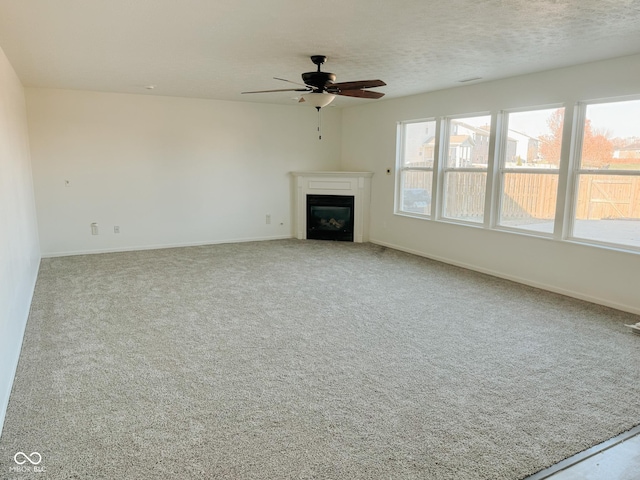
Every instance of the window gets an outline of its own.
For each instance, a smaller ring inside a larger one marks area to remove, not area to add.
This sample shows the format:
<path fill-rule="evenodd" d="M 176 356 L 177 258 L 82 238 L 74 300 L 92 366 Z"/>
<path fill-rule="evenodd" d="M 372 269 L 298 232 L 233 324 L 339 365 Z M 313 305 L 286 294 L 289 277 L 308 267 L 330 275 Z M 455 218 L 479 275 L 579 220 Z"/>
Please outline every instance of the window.
<path fill-rule="evenodd" d="M 484 219 L 485 194 L 487 174 L 487 164 L 491 119 L 490 115 L 449 119 L 447 123 L 447 138 L 444 148 L 447 153 L 442 171 L 443 199 L 443 217 L 465 221 L 482 223 Z"/>
<path fill-rule="evenodd" d="M 427 216 L 431 214 L 434 155 L 436 141 L 436 120 L 410 122 L 401 123 L 399 127 L 400 144 L 398 190 L 397 211 Z"/>
<path fill-rule="evenodd" d="M 500 178 L 500 212 L 498 224 L 502 226 L 550 234 L 554 233 L 554 228 L 564 116 L 564 108 L 549 109 L 506 113 L 505 118 L 507 127 L 506 134 L 502 139 Z"/>
<path fill-rule="evenodd" d="M 579 111 L 583 120 L 580 136 L 576 141 L 577 150 L 580 154 L 575 172 L 575 200 L 573 208 L 573 237 L 608 244 L 620 244 L 640 248 L 640 100 L 582 105 Z"/>
<path fill-rule="evenodd" d="M 398 146 L 395 212 L 435 221 L 451 221 L 484 228 L 538 235 L 559 240 L 574 240 L 601 246 L 610 246 L 640 252 L 640 96 L 632 100 L 580 102 L 566 119 L 564 106 L 550 106 L 481 114 L 402 122 L 398 124 Z"/>

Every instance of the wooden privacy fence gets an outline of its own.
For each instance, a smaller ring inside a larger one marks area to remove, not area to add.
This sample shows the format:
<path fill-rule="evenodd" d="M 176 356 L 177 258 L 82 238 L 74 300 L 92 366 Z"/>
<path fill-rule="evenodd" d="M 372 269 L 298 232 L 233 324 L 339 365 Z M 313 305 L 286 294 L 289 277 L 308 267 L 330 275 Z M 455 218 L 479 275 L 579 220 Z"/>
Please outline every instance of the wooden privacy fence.
<path fill-rule="evenodd" d="M 558 183 L 558 174 L 527 174 L 509 173 L 504 175 L 504 190 L 505 194 L 502 199 L 501 218 L 506 219 L 531 218 L 549 220 L 554 220 Z"/>
<path fill-rule="evenodd" d="M 485 198 L 486 180 L 486 173 L 464 172 L 451 172 L 446 175 L 445 200 L 444 206 L 445 212 L 445 216 L 449 217 L 465 219 L 481 219 L 483 215 Z"/>
<path fill-rule="evenodd" d="M 633 219 L 640 219 L 640 177 L 631 176 L 599 175 L 582 175 L 580 179 L 578 201 L 576 211 L 578 219 L 618 219 L 622 218 Z"/>
<path fill-rule="evenodd" d="M 616 175 L 585 175 L 580 176 L 579 180 L 576 213 L 576 219 L 640 219 L 640 177 Z M 558 185 L 558 174 L 518 173 L 507 173 L 503 178 L 503 193 L 501 212 L 501 219 L 514 219 L 524 218 L 554 220 Z M 450 217 L 461 218 L 482 217 L 484 208 L 486 172 L 456 172 L 446 176 L 445 201 L 445 214 Z M 430 193 L 430 175 L 405 175 L 403 184 L 405 189 L 424 189 Z"/>

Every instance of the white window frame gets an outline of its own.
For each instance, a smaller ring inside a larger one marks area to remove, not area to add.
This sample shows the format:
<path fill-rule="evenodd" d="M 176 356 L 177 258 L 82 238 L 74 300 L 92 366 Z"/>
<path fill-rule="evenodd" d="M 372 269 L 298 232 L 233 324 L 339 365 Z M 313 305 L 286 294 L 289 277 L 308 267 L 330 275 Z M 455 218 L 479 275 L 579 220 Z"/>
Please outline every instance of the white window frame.
<path fill-rule="evenodd" d="M 557 238 L 559 234 L 559 228 L 558 217 L 563 215 L 558 209 L 563 188 L 563 167 L 567 160 L 565 142 L 568 130 L 570 133 L 572 117 L 567 123 L 567 115 L 568 109 L 564 103 L 537 106 L 530 106 L 514 109 L 504 110 L 500 112 L 499 128 L 496 128 L 496 134 L 499 145 L 496 152 L 496 174 L 494 178 L 494 201 L 492 211 L 492 219 L 490 223 L 491 228 L 522 234 L 532 235 L 550 238 Z M 564 108 L 563 130 L 561 144 L 561 150 L 558 169 L 518 168 L 506 168 L 506 158 L 509 124 L 509 115 L 513 113 L 533 112 L 543 110 L 557 109 Z M 510 226 L 500 224 L 503 208 L 502 201 L 505 175 L 513 173 L 530 174 L 552 174 L 558 176 L 558 187 L 556 193 L 556 206 L 553 222 L 554 226 L 552 232 L 545 232 Z"/>
<path fill-rule="evenodd" d="M 574 233 L 575 221 L 577 212 L 580 176 L 585 175 L 620 176 L 629 176 L 640 177 L 640 170 L 620 170 L 590 169 L 581 167 L 584 136 L 584 126 L 586 118 L 586 110 L 589 105 L 606 104 L 611 103 L 640 100 L 640 95 L 627 96 L 583 101 L 578 102 L 574 110 L 572 135 L 571 162 L 567 183 L 567 196 L 569 203 L 564 221 L 564 230 L 563 239 L 578 243 L 598 246 L 618 250 L 640 252 L 640 247 L 621 243 L 607 242 L 595 239 L 580 237 L 576 237 Z"/>
<path fill-rule="evenodd" d="M 489 180 L 492 174 L 495 139 L 495 116 L 489 111 L 468 113 L 444 117 L 439 121 L 442 125 L 440 136 L 440 154 L 438 159 L 437 176 L 434 172 L 434 180 L 437 180 L 433 191 L 437 193 L 438 201 L 436 202 L 437 212 L 436 218 L 443 221 L 462 224 L 470 226 L 485 226 L 490 216 L 489 213 L 487 199 L 491 198 L 491 188 L 492 182 Z M 460 119 L 471 118 L 482 116 L 488 116 L 490 120 L 489 142 L 488 149 L 487 168 L 471 167 L 451 167 L 447 166 L 450 146 L 450 138 L 449 134 L 452 121 Z M 483 221 L 479 222 L 463 220 L 458 218 L 445 216 L 446 174 L 451 172 L 462 173 L 486 173 L 485 190 L 485 199 L 483 207 Z"/>
<path fill-rule="evenodd" d="M 398 122 L 397 125 L 396 179 L 394 205 L 394 213 L 400 215 L 416 217 L 424 219 L 431 219 L 435 218 L 437 191 L 437 178 L 436 180 L 439 151 L 441 123 L 439 118 L 430 117 L 430 118 L 417 119 Z M 404 165 L 405 153 L 405 129 L 406 125 L 425 122 L 435 122 L 435 128 L 434 155 L 432 167 L 408 167 Z M 408 171 L 421 172 L 432 172 L 432 184 L 430 210 L 428 214 L 413 212 L 402 210 L 402 205 L 403 185 L 404 177 L 403 173 Z"/>

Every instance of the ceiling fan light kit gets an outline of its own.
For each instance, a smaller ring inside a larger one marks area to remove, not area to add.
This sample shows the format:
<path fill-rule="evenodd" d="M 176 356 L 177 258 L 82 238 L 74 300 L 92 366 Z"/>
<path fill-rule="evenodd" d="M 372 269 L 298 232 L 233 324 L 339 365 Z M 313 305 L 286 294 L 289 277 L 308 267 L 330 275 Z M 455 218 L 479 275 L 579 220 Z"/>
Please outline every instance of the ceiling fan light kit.
<path fill-rule="evenodd" d="M 335 99 L 336 95 L 324 92 L 320 93 L 315 92 L 311 93 L 303 94 L 302 97 L 306 103 L 318 109 L 322 108 L 328 105 Z"/>

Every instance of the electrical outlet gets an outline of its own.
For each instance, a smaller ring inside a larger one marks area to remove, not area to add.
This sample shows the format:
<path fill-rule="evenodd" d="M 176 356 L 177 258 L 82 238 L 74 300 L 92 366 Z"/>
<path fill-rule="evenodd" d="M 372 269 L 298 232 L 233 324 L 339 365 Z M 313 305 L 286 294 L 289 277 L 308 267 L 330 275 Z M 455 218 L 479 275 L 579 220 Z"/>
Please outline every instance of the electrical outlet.
<path fill-rule="evenodd" d="M 120 227 L 118 226 L 114 226 L 114 232 L 115 234 L 119 234 L 120 232 Z"/>
<path fill-rule="evenodd" d="M 65 180 L 64 183 L 65 187 L 70 187 L 71 185 L 71 184 L 70 180 Z"/>
<path fill-rule="evenodd" d="M 266 224 L 271 224 L 271 216 L 272 215 L 268 214 L 266 216 Z"/>
<path fill-rule="evenodd" d="M 91 223 L 91 231 L 92 235 L 97 235 L 99 234 L 98 225 L 95 221 L 94 223 Z"/>

